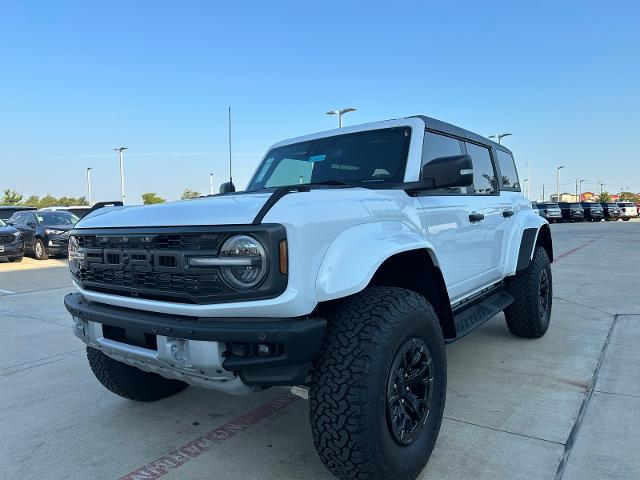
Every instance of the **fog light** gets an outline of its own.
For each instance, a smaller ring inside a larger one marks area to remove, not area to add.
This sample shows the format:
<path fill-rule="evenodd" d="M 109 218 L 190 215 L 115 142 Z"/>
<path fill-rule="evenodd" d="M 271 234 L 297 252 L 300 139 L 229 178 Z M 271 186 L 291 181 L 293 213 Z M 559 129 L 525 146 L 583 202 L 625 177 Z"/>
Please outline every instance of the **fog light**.
<path fill-rule="evenodd" d="M 258 355 L 263 355 L 267 356 L 272 354 L 272 349 L 270 345 L 260 343 L 262 344 L 257 344 L 256 351 Z"/>

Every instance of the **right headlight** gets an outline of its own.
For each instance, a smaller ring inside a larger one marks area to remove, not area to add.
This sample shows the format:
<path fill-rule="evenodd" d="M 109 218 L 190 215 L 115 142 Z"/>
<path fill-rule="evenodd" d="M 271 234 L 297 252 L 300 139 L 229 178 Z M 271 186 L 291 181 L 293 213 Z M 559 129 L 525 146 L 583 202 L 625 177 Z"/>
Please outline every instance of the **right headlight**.
<path fill-rule="evenodd" d="M 84 252 L 80 249 L 77 237 L 70 235 L 68 243 L 68 254 L 69 264 L 70 270 L 72 274 L 77 275 L 80 269 L 80 260 L 84 260 Z"/>
<path fill-rule="evenodd" d="M 218 257 L 194 256 L 189 258 L 189 265 L 193 267 L 204 267 L 217 266 L 220 270 L 223 279 L 234 289 L 245 290 L 258 286 L 267 274 L 269 266 L 266 251 L 261 242 L 249 235 L 235 235 L 226 240 L 222 246 Z"/>

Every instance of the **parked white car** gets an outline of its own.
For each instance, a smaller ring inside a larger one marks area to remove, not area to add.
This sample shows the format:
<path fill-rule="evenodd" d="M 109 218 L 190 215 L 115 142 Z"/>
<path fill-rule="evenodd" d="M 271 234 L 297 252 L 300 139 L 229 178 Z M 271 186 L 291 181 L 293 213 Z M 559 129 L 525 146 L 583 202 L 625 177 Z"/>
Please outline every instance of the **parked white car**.
<path fill-rule="evenodd" d="M 638 216 L 638 210 L 635 204 L 631 202 L 617 202 L 617 204 L 620 208 L 620 217 L 623 221 L 627 221 Z"/>
<path fill-rule="evenodd" d="M 276 385 L 297 386 L 296 392 L 308 392 L 313 439 L 322 462 L 339 478 L 413 479 L 422 471 L 436 442 L 445 404 L 446 376 L 445 343 L 455 341 L 503 310 L 509 330 L 519 337 L 536 338 L 544 335 L 549 325 L 552 302 L 552 242 L 548 223 L 533 211 L 522 193 L 511 151 L 469 131 L 426 117 L 418 116 L 349 127 L 282 141 L 270 148 L 244 191 L 167 204 L 96 209 L 78 223 L 70 238 L 69 261 L 76 292 L 65 296 L 65 306 L 74 318 L 75 333 L 87 346 L 89 364 L 99 380 L 115 394 L 138 401 L 154 401 L 179 392 L 189 384 L 240 395 Z"/>

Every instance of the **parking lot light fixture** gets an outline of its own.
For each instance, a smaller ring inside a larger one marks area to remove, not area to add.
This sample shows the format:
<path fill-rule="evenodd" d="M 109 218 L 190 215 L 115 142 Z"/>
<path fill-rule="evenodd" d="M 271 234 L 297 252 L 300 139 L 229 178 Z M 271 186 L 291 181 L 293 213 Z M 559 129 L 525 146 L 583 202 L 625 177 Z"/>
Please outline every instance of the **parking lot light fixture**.
<path fill-rule="evenodd" d="M 86 170 L 87 179 L 88 197 L 88 202 L 91 207 L 93 204 L 92 200 L 91 183 L 91 175 L 92 167 L 87 167 Z"/>
<path fill-rule="evenodd" d="M 560 170 L 563 168 L 565 168 L 565 166 L 559 166 L 557 167 L 556 184 L 557 196 L 556 201 L 559 202 L 560 202 L 559 182 L 560 176 Z"/>
<path fill-rule="evenodd" d="M 209 174 L 210 186 L 210 195 L 212 195 L 214 194 L 213 185 L 213 173 L 211 173 Z"/>
<path fill-rule="evenodd" d="M 511 133 L 501 133 L 497 134 L 494 134 L 489 136 L 488 138 L 492 139 L 494 138 L 499 142 L 497 143 L 501 144 L 501 140 L 503 137 L 510 136 L 513 134 Z"/>
<path fill-rule="evenodd" d="M 348 107 L 338 110 L 334 110 L 326 112 L 327 115 L 338 115 L 339 123 L 339 128 L 342 128 L 343 124 L 343 120 L 342 119 L 343 115 L 349 112 L 352 112 L 357 110 L 358 109 L 352 107 Z"/>
<path fill-rule="evenodd" d="M 124 178 L 123 154 L 123 151 L 128 149 L 125 147 L 121 146 L 123 147 L 114 148 L 114 152 L 115 151 L 119 152 L 120 172 L 121 194 L 121 200 L 124 204 L 125 199 Z"/>

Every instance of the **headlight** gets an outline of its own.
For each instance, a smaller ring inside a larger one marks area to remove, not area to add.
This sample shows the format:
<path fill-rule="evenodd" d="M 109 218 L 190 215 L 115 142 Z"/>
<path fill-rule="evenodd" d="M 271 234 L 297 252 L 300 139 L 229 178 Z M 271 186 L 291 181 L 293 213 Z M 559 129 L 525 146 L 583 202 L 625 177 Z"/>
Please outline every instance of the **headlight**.
<path fill-rule="evenodd" d="M 13 232 L 13 235 L 17 241 L 18 240 L 21 238 L 21 232 L 19 231 L 15 231 L 17 232 Z"/>
<path fill-rule="evenodd" d="M 189 260 L 189 265 L 193 267 L 219 267 L 224 280 L 234 288 L 244 290 L 257 286 L 264 278 L 268 270 L 268 259 L 263 245 L 255 238 L 245 235 L 236 235 L 226 240 L 222 246 L 218 257 L 192 256 Z"/>
<path fill-rule="evenodd" d="M 65 231 L 63 230 L 49 229 L 45 229 L 45 233 L 49 235 L 61 235 L 65 233 Z"/>
<path fill-rule="evenodd" d="M 68 244 L 68 254 L 70 271 L 75 275 L 77 275 L 80 269 L 80 261 L 84 259 L 84 252 L 80 249 L 77 237 L 73 236 L 70 236 Z"/>

